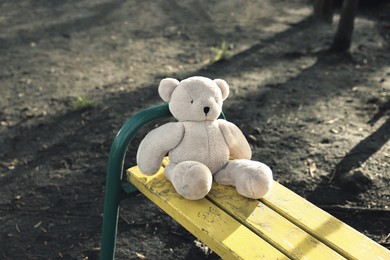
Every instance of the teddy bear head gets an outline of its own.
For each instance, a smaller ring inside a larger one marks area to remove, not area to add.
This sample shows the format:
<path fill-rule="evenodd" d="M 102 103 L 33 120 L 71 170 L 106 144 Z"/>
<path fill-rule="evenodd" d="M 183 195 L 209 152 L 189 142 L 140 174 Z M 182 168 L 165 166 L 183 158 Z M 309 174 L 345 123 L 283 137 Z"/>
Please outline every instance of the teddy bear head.
<path fill-rule="evenodd" d="M 169 103 L 169 108 L 173 116 L 179 121 L 209 121 L 216 120 L 221 113 L 223 101 L 229 96 L 229 87 L 225 80 L 219 79 L 212 80 L 205 77 L 195 76 L 183 80 L 179 82 L 178 80 L 171 78 L 166 78 L 161 81 L 158 88 L 159 94 L 164 101 Z"/>

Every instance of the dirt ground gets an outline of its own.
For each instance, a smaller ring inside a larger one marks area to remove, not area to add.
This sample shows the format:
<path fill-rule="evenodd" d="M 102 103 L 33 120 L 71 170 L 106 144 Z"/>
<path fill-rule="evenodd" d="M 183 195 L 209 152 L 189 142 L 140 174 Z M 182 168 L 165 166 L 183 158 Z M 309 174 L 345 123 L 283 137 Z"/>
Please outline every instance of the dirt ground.
<path fill-rule="evenodd" d="M 356 21 L 352 47 L 349 54 L 330 54 L 326 52 L 336 29 L 338 14 L 333 25 L 317 25 L 311 21 L 311 7 L 308 1 L 193 1 L 60 0 L 4 1 L 0 5 L 0 259 L 96 259 L 99 255 L 106 165 L 111 142 L 122 124 L 132 115 L 143 108 L 161 103 L 157 93 L 158 82 L 165 77 L 184 78 L 195 75 L 225 79 L 231 86 L 231 95 L 223 107 L 227 117 L 242 129 L 252 146 L 255 159 L 266 163 L 273 169 L 275 179 L 383 245 L 390 247 L 390 197 L 389 185 L 390 161 L 390 3 L 378 3 L 374 6 L 361 5 Z M 120 213 L 116 259 L 198 259 L 217 258 L 216 254 L 203 253 L 196 239 L 141 195 L 136 195 L 124 204 Z M 228 45 L 226 59 L 213 63 L 214 49 L 225 41 Z M 133 165 L 138 138 L 130 148 L 125 165 Z M 73 101 L 82 97 L 85 102 L 78 109 Z"/>

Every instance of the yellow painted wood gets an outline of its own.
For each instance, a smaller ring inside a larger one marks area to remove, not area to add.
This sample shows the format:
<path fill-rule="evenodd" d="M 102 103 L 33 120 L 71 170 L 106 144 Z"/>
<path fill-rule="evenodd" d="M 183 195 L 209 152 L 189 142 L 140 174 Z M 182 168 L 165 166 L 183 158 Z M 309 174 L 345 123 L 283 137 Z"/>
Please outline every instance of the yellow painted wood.
<path fill-rule="evenodd" d="M 170 162 L 170 161 L 168 157 L 165 157 L 162 162 L 162 167 L 166 167 Z"/>
<path fill-rule="evenodd" d="M 220 185 L 214 183 L 213 188 L 208 197 L 211 202 L 217 205 L 238 221 L 231 220 L 228 225 L 239 226 L 239 222 L 244 223 L 242 227 L 246 226 L 269 243 L 291 258 L 308 259 L 336 259 L 341 256 L 328 249 L 333 249 L 338 253 L 349 259 L 390 259 L 390 251 L 381 246 L 360 233 L 276 182 L 274 182 L 274 187 L 268 195 L 260 201 L 247 199 L 237 194 L 234 188 Z M 179 222 L 224 258 L 230 258 L 237 259 L 237 255 L 231 252 L 229 245 L 224 242 L 216 242 L 214 238 L 200 236 L 198 231 L 193 231 L 195 226 L 204 226 L 199 221 L 188 218 L 184 223 Z M 146 177 L 140 173 L 134 174 L 137 179 L 144 178 L 142 182 L 146 189 L 151 189 L 159 183 L 163 182 L 170 187 L 170 196 L 178 196 L 174 199 L 185 203 L 195 203 L 181 198 L 174 190 L 172 186 L 162 175 L 162 168 L 156 178 Z M 159 189 L 150 192 L 154 196 L 166 195 L 166 191 Z M 249 241 L 244 237 L 240 238 L 235 232 L 233 241 Z M 162 165 L 166 166 L 169 162 L 169 158 L 164 158 Z M 177 215 L 182 213 L 167 213 L 177 220 Z M 224 221 L 221 226 L 217 225 L 219 230 L 228 223 Z M 211 214 L 204 211 L 198 211 L 207 215 Z M 192 211 L 201 210 L 196 207 Z M 206 229 L 201 229 L 200 234 Z M 274 255 L 269 259 L 275 259 Z M 155 202 L 157 204 L 164 209 L 164 207 Z M 205 203 L 205 199 L 200 203 Z M 219 208 L 214 209 L 219 212 Z M 187 221 L 196 223 L 191 224 Z M 253 259 L 247 257 L 244 259 Z M 228 233 L 231 231 L 223 231 Z"/>
<path fill-rule="evenodd" d="M 268 206 L 286 218 L 323 242 L 336 250 L 341 254 L 350 259 L 390 259 L 390 251 L 370 239 L 346 224 L 337 219 L 309 202 L 280 184 L 275 182 L 272 191 L 264 197 L 261 201 Z"/>
<path fill-rule="evenodd" d="M 261 202 L 257 200 L 245 198 L 237 193 L 234 187 L 225 186 L 214 183 L 211 191 L 208 195 L 208 198 L 225 211 L 230 213 L 233 217 L 256 233 L 265 240 L 293 259 L 345 259 L 345 258 L 307 233 Z"/>
<path fill-rule="evenodd" d="M 134 185 L 145 195 L 198 238 L 205 243 L 223 259 L 287 259 L 287 257 L 246 227 L 242 225 L 237 221 L 215 205 L 206 198 L 200 200 L 194 201 L 187 200 L 178 195 L 171 184 L 163 175 L 163 167 L 156 175 L 149 177 L 142 174 L 136 166 L 128 170 L 128 177 L 130 182 Z"/>

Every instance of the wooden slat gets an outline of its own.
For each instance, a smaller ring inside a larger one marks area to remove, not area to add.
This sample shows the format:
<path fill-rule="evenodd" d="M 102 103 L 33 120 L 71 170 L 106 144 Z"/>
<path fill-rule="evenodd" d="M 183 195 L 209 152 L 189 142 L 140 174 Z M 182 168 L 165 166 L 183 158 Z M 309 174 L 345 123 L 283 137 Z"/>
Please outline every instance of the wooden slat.
<path fill-rule="evenodd" d="M 249 229 L 242 225 L 207 199 L 192 201 L 184 199 L 176 192 L 171 184 L 163 175 L 163 167 L 156 175 L 149 177 L 142 174 L 136 166 L 128 170 L 128 177 L 130 182 L 134 185 L 145 195 L 177 221 L 198 238 L 205 243 L 223 259 L 287 259 L 287 257 Z"/>
<path fill-rule="evenodd" d="M 370 239 L 346 224 L 337 219 L 283 186 L 275 182 L 272 191 L 264 197 L 261 201 L 268 206 L 292 222 L 317 238 L 334 249 L 347 258 L 352 259 L 390 259 L 390 251 Z"/>
<path fill-rule="evenodd" d="M 212 201 L 231 215 L 278 249 L 293 259 L 346 259 L 339 254 L 310 235 L 258 200 L 249 199 L 239 195 L 233 187 L 229 187 L 213 183 L 213 187 L 208 196 Z"/>

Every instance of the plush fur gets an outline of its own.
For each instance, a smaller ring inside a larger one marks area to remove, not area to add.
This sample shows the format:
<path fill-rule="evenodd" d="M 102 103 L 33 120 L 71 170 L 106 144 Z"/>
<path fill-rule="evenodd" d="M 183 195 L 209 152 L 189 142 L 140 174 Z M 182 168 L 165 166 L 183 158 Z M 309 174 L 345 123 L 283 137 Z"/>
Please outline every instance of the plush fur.
<path fill-rule="evenodd" d="M 219 79 L 212 80 L 204 77 L 190 77 L 180 82 L 175 79 L 169 78 L 163 79 L 160 83 L 158 90 L 160 96 L 164 101 L 169 103 L 169 109 L 178 122 L 164 124 L 148 133 L 141 143 L 137 153 L 137 163 L 141 171 L 147 175 L 154 175 L 158 170 L 164 157 L 168 152 L 171 163 L 165 168 L 165 175 L 172 183 L 179 194 L 188 199 L 195 200 L 202 198 L 207 195 L 211 188 L 213 179 L 219 183 L 236 187 L 237 192 L 246 197 L 257 199 L 262 197 L 272 188 L 272 172 L 268 166 L 262 163 L 251 160 L 251 149 L 246 139 L 238 127 L 228 121 L 217 119 L 221 112 L 223 101 L 229 96 L 229 87 L 225 80 Z"/>

